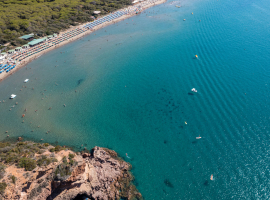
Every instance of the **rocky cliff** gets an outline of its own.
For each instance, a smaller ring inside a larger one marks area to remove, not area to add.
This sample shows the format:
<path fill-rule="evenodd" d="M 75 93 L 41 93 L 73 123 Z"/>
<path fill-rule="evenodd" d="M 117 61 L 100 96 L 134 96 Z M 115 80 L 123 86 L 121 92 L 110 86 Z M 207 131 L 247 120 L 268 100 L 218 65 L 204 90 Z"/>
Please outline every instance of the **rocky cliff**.
<path fill-rule="evenodd" d="M 134 178 L 130 172 L 131 165 L 118 157 L 116 152 L 105 148 L 95 147 L 88 153 L 76 153 L 66 149 L 55 152 L 54 147 L 46 145 L 42 152 L 36 153 L 31 157 L 29 153 L 27 157 L 21 157 L 17 160 L 8 164 L 9 157 L 4 157 L 4 153 L 10 155 L 14 150 L 21 148 L 17 144 L 8 149 L 4 144 L 4 150 L 0 147 L 0 157 L 2 162 L 1 169 L 1 175 L 0 192 L 2 199 L 16 199 L 24 200 L 28 199 L 39 200 L 49 200 L 53 199 L 57 200 L 64 199 L 95 199 L 100 200 L 121 199 L 142 199 L 141 195 L 132 183 Z M 24 142 L 31 150 L 33 142 Z"/>

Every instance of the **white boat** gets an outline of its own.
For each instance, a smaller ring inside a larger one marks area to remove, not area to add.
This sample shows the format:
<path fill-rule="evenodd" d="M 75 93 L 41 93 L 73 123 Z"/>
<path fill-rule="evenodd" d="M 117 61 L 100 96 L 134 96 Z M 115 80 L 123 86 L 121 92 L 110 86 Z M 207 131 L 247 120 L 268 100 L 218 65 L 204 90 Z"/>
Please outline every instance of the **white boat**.
<path fill-rule="evenodd" d="M 192 92 L 196 92 L 198 91 L 194 88 L 192 88 L 191 90 Z"/>
<path fill-rule="evenodd" d="M 196 139 L 201 139 L 200 135 L 199 137 L 196 137 Z"/>
<path fill-rule="evenodd" d="M 10 98 L 11 99 L 13 99 L 17 96 L 14 94 L 12 94 Z"/>
<path fill-rule="evenodd" d="M 25 78 L 24 83 L 26 83 L 30 80 L 28 79 L 26 79 Z"/>

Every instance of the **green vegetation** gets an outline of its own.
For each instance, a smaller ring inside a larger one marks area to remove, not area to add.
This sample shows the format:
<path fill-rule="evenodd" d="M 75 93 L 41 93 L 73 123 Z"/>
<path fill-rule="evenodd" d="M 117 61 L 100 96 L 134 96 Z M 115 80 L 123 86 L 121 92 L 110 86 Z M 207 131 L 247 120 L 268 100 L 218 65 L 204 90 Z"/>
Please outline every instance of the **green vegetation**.
<path fill-rule="evenodd" d="M 6 167 L 2 164 L 0 162 L 0 178 L 1 180 L 4 176 L 5 170 Z"/>
<path fill-rule="evenodd" d="M 69 159 L 73 159 L 74 158 L 74 154 L 69 154 Z"/>
<path fill-rule="evenodd" d="M 35 153 L 40 154 L 47 148 L 42 144 L 35 144 L 31 142 L 18 142 L 14 144 L 6 143 L 1 143 L 0 141 L 0 160 L 3 161 L 8 164 L 17 163 L 19 162 L 22 157 L 24 157 L 33 158 L 35 155 Z"/>
<path fill-rule="evenodd" d="M 65 155 L 62 160 L 63 162 L 59 165 L 57 167 L 55 171 L 55 180 L 66 180 L 71 174 L 73 170 L 73 169 L 77 164 L 77 162 L 76 162 L 69 157 L 69 161 L 68 163 L 67 159 Z M 71 155 L 70 153 L 69 155 Z"/>
<path fill-rule="evenodd" d="M 47 147 L 50 145 L 48 143 L 44 143 L 44 146 Z"/>
<path fill-rule="evenodd" d="M 54 148 L 49 149 L 50 152 L 58 152 L 65 149 L 66 148 L 59 146 L 61 145 L 58 145 Z"/>
<path fill-rule="evenodd" d="M 0 183 L 0 194 L 4 194 L 5 188 L 6 190 L 7 184 L 5 182 L 1 182 L 3 183 Z"/>
<path fill-rule="evenodd" d="M 57 33 L 61 30 L 77 24 L 93 20 L 90 16 L 93 16 L 93 11 L 98 10 L 103 14 L 114 11 L 127 5 L 131 5 L 131 0 L 0 0 L 0 45 L 11 41 L 11 45 L 16 46 L 27 43 L 24 40 L 17 38 L 23 35 L 33 33 L 38 37 L 52 34 L 53 33 Z"/>
<path fill-rule="evenodd" d="M 13 184 L 17 183 L 16 182 L 16 177 L 13 175 L 12 174 L 11 179 Z"/>
<path fill-rule="evenodd" d="M 7 143 L 0 142 L 0 148 L 3 148 L 7 146 L 10 146 L 10 143 L 6 142 Z"/>
<path fill-rule="evenodd" d="M 32 171 L 36 166 L 36 161 L 30 158 L 23 157 L 22 160 L 21 158 L 18 164 L 19 167 L 24 168 L 25 168 L 26 171 Z"/>
<path fill-rule="evenodd" d="M 48 143 L 42 144 L 30 142 L 22 142 L 12 143 L 14 144 L 0 142 L 0 161 L 7 164 L 16 164 L 18 167 L 25 168 L 25 170 L 30 171 L 34 169 L 37 165 L 40 166 L 46 166 L 53 162 L 57 162 L 57 159 L 53 157 L 48 157 L 44 155 L 40 156 L 37 154 L 41 154 L 47 150 L 50 145 Z M 0 165 L 0 179 L 2 178 L 5 172 L 5 166 L 1 164 Z M 62 147 L 58 145 L 54 148 L 51 148 L 55 151 L 66 150 L 67 148 Z"/>
<path fill-rule="evenodd" d="M 53 162 L 57 162 L 57 159 L 55 158 L 49 158 L 44 155 L 43 154 L 41 158 L 37 160 L 37 165 L 40 166 L 46 166 Z"/>
<path fill-rule="evenodd" d="M 47 187 L 49 185 L 48 180 L 45 180 L 41 179 L 38 186 L 32 190 L 30 194 L 29 195 L 29 199 L 34 199 L 35 196 L 39 195 L 42 191 L 42 189 Z"/>
<path fill-rule="evenodd" d="M 58 144 L 55 148 L 55 152 L 58 152 L 64 149 L 64 148 L 59 145 Z"/>

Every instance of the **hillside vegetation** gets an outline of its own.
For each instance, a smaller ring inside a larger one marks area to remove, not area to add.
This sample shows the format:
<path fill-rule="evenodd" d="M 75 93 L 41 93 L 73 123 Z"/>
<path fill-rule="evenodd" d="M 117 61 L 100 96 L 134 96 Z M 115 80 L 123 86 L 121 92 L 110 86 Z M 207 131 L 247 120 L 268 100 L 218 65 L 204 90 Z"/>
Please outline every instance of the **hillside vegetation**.
<path fill-rule="evenodd" d="M 96 10 L 101 11 L 101 14 L 105 14 L 131 4 L 131 0 L 0 0 L 0 44 L 4 44 L 10 41 L 12 46 L 17 46 L 26 42 L 17 38 L 28 33 L 34 33 L 38 36 L 50 35 L 50 34 L 59 32 L 61 30 L 76 24 L 93 20 L 91 17 Z"/>

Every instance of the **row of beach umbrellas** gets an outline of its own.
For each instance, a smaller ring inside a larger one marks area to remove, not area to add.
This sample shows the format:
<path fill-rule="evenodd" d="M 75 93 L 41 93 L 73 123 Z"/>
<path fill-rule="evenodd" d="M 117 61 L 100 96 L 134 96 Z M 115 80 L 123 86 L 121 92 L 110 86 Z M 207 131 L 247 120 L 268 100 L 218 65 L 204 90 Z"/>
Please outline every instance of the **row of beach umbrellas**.
<path fill-rule="evenodd" d="M 156 2 L 158 0 L 149 0 L 151 1 L 146 1 L 142 3 L 139 5 L 132 6 L 110 14 L 87 24 L 81 28 L 78 28 L 68 31 L 57 37 L 55 37 L 46 42 L 33 47 L 28 48 L 25 50 L 19 52 L 12 56 L 11 59 L 17 61 L 21 61 L 28 57 L 43 51 L 52 47 L 60 43 L 79 35 L 80 34 L 87 31 L 88 30 L 94 28 L 94 27 L 103 23 L 112 21 L 112 20 L 120 17 L 127 14 L 133 14 L 133 13 L 141 11 L 142 4 L 143 5 L 147 5 L 147 4 Z"/>

